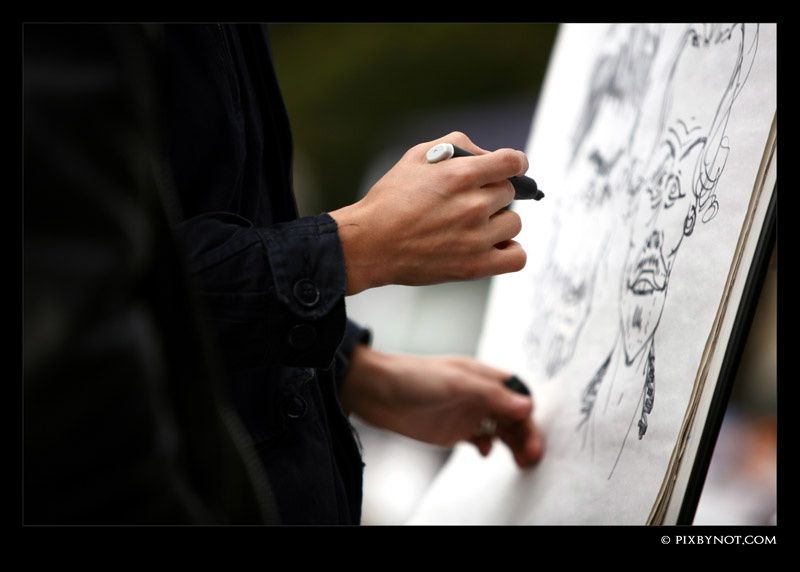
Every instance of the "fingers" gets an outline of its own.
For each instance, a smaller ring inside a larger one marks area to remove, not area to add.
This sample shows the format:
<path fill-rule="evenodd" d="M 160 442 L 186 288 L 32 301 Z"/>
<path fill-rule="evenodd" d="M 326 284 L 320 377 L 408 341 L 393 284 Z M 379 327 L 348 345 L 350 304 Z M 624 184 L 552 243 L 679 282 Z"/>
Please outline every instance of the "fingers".
<path fill-rule="evenodd" d="M 467 173 L 472 175 L 479 186 L 501 181 L 510 177 L 524 174 L 528 169 L 528 160 L 526 155 L 521 151 L 510 149 L 500 149 L 495 151 L 474 157 L 459 158 L 460 161 L 470 161 L 470 169 Z"/>
<path fill-rule="evenodd" d="M 482 186 L 482 190 L 487 191 L 483 194 L 487 205 L 487 212 L 490 216 L 497 213 L 512 203 L 515 197 L 515 190 L 512 184 L 508 179 Z"/>
<path fill-rule="evenodd" d="M 469 442 L 473 443 L 478 449 L 481 455 L 485 457 L 490 453 L 493 445 L 493 436 L 477 436 L 470 439 L 469 438 Z"/>
<path fill-rule="evenodd" d="M 476 157 L 457 157 L 450 161 L 443 162 L 438 168 L 447 168 L 462 183 L 453 186 L 462 189 L 466 186 L 477 186 L 483 188 L 488 196 L 487 210 L 490 215 L 509 205 L 514 199 L 515 191 L 508 178 L 526 173 L 529 166 L 527 156 L 521 151 L 506 148 L 490 152 L 475 145 L 464 133 L 455 131 L 439 139 L 418 145 L 412 150 L 419 160 L 427 163 L 426 154 L 432 146 L 441 143 L 451 143 L 472 153 Z"/>
<path fill-rule="evenodd" d="M 466 439 L 476 446 L 482 456 L 488 456 L 491 451 L 494 437 L 500 438 L 510 450 L 517 465 L 521 468 L 533 466 L 540 460 L 544 452 L 544 439 L 542 433 L 538 431 L 532 419 L 533 401 L 530 397 L 521 395 L 507 388 L 503 383 L 511 374 L 470 358 L 452 358 L 454 364 L 466 372 L 473 381 L 472 387 L 477 389 L 483 400 L 481 415 L 486 419 L 496 421 L 496 430 L 494 434 L 476 433 Z"/>
<path fill-rule="evenodd" d="M 488 417 L 497 420 L 498 424 L 505 425 L 512 424 L 523 420 L 530 417 L 533 410 L 533 402 L 530 397 L 521 395 L 510 390 L 501 383 L 496 384 L 492 383 L 486 383 L 483 389 L 484 393 L 483 395 L 485 402 Z"/>
<path fill-rule="evenodd" d="M 509 246 L 506 242 L 510 240 L 519 234 L 522 228 L 522 222 L 520 216 L 516 213 L 512 211 L 503 210 L 494 215 L 490 218 L 487 233 L 488 244 L 495 245 L 502 243 L 506 243 L 500 245 L 506 248 Z"/>
<path fill-rule="evenodd" d="M 490 252 L 488 256 L 491 260 L 488 264 L 489 270 L 486 275 L 495 275 L 519 271 L 524 268 L 528 257 L 520 244 L 513 240 L 508 240 L 495 246 Z"/>
<path fill-rule="evenodd" d="M 519 271 L 526 266 L 527 256 L 521 245 L 513 240 L 507 240 L 495 245 L 476 257 L 466 265 L 460 279 L 471 280 Z"/>
<path fill-rule="evenodd" d="M 497 435 L 510 450 L 518 467 L 527 468 L 538 464 L 544 453 L 544 438 L 541 432 L 537 430 L 532 420 L 530 418 L 498 429 Z M 494 438 L 490 436 L 472 437 L 469 442 L 475 445 L 482 457 L 486 457 L 490 454 L 493 447 Z"/>
<path fill-rule="evenodd" d="M 500 439 L 509 447 L 514 457 L 516 464 L 521 468 L 529 467 L 539 462 L 544 452 L 544 439 L 542 433 L 536 429 L 532 419 L 529 417 L 522 421 L 504 426 L 499 426 L 497 434 Z"/>
<path fill-rule="evenodd" d="M 455 364 L 469 372 L 477 374 L 482 377 L 502 382 L 514 375 L 511 372 L 495 368 L 477 360 L 471 358 L 458 356 L 451 358 Z"/>
<path fill-rule="evenodd" d="M 467 135 L 459 131 L 454 131 L 447 135 L 436 140 L 422 144 L 421 147 L 423 160 L 425 160 L 424 156 L 431 147 L 440 143 L 449 143 L 462 148 L 476 155 L 482 155 L 490 152 L 489 151 L 481 148 L 474 143 Z"/>

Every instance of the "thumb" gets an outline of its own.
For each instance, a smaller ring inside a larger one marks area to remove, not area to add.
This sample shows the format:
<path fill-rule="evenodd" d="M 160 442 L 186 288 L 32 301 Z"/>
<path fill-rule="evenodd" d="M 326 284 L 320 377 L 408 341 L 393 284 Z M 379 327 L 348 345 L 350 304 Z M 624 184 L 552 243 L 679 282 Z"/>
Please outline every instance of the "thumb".
<path fill-rule="evenodd" d="M 486 393 L 486 403 L 488 410 L 488 416 L 494 418 L 499 422 L 505 424 L 517 422 L 530 416 L 533 409 L 533 400 L 528 396 L 521 395 L 507 388 L 501 384 L 491 384 Z"/>

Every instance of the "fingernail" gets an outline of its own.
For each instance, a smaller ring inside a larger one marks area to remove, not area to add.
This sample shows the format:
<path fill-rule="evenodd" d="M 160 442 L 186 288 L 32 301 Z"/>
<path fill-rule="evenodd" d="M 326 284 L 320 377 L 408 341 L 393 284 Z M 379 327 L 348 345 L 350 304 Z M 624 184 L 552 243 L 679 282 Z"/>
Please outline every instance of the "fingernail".
<path fill-rule="evenodd" d="M 511 398 L 514 409 L 519 409 L 531 407 L 532 405 L 531 399 L 528 397 L 519 395 L 515 395 L 511 397 Z"/>
<path fill-rule="evenodd" d="M 522 151 L 520 151 L 520 152 L 524 159 L 524 167 L 521 172 L 520 175 L 524 175 L 527 171 L 529 167 L 529 161 L 527 155 Z"/>

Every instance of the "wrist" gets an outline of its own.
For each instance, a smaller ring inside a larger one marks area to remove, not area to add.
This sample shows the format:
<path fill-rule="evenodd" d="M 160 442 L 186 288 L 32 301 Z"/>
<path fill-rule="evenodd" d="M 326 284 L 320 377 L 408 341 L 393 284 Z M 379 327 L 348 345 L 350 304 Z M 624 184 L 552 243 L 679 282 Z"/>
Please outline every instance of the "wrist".
<path fill-rule="evenodd" d="M 344 381 L 340 394 L 340 401 L 344 409 L 348 412 L 354 412 L 363 416 L 362 405 L 366 402 L 381 402 L 392 399 L 387 393 L 389 385 L 384 382 L 391 376 L 391 355 L 377 351 L 366 345 L 360 344 L 354 347 L 351 357 L 350 367 Z"/>
<path fill-rule="evenodd" d="M 359 202 L 327 213 L 336 221 L 344 258 L 346 277 L 346 295 L 352 295 L 381 284 L 376 271 L 380 268 L 379 262 L 374 255 L 375 248 L 375 237 L 370 235 L 370 228 L 366 223 L 370 218 L 364 215 L 364 206 Z"/>

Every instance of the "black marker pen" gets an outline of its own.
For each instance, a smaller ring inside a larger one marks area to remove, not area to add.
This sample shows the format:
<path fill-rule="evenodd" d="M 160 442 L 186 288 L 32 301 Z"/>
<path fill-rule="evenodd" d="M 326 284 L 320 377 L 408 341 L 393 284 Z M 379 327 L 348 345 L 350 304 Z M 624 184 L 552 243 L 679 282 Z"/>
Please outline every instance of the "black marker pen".
<path fill-rule="evenodd" d="M 527 396 L 531 396 L 531 392 L 527 385 L 520 379 L 515 375 L 511 375 L 513 376 L 504 381 L 504 385 L 509 389 L 519 394 Z"/>
<path fill-rule="evenodd" d="M 515 190 L 515 200 L 526 200 L 533 199 L 537 201 L 544 197 L 544 193 L 538 189 L 537 184 L 533 179 L 526 176 L 515 176 L 508 179 L 512 184 Z M 427 152 L 426 156 L 428 163 L 435 163 L 455 157 L 467 157 L 474 156 L 474 154 L 454 145 L 447 143 L 442 143 L 434 146 Z"/>

